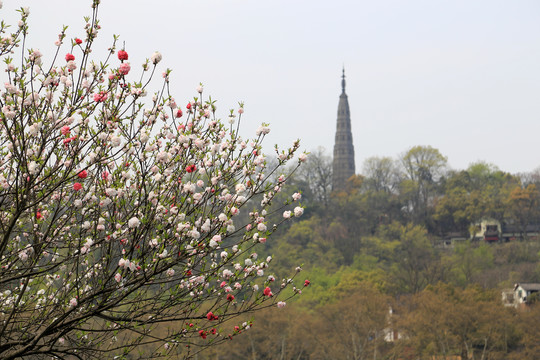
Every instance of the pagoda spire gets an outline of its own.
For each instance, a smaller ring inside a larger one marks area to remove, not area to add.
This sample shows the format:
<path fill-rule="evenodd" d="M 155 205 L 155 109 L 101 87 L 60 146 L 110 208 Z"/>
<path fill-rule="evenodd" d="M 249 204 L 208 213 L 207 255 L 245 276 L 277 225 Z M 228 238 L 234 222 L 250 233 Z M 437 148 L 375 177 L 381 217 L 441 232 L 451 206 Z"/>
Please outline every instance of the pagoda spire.
<path fill-rule="evenodd" d="M 339 98 L 334 148 L 333 155 L 333 169 L 332 190 L 337 191 L 344 189 L 347 180 L 355 174 L 354 146 L 353 145 L 351 125 L 350 114 L 348 99 L 345 89 L 346 84 L 345 77 L 345 71 L 343 66 L 341 80 L 342 93 Z"/>
<path fill-rule="evenodd" d="M 345 70 L 343 65 L 342 74 L 342 79 L 341 83 L 342 87 L 342 92 L 344 95 L 345 91 L 346 84 L 345 77 Z"/>

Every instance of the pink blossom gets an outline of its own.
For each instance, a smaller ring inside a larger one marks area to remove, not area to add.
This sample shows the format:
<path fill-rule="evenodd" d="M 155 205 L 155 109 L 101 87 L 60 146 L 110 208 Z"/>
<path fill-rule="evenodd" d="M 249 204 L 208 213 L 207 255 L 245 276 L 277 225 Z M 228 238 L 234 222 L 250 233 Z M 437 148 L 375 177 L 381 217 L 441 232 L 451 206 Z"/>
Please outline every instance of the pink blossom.
<path fill-rule="evenodd" d="M 70 127 L 68 126 L 63 126 L 61 129 L 61 134 L 66 136 L 69 135 L 70 131 Z"/>
<path fill-rule="evenodd" d="M 69 302 L 70 306 L 74 307 L 78 305 L 78 302 L 76 298 L 72 298 Z"/>
<path fill-rule="evenodd" d="M 22 261 L 26 261 L 28 259 L 28 255 L 26 251 L 22 250 L 24 251 L 21 251 L 18 255 L 21 260 Z"/>
<path fill-rule="evenodd" d="M 270 128 L 268 126 L 262 125 L 257 129 L 256 134 L 258 136 L 262 134 L 265 135 L 269 133 L 270 132 Z"/>
<path fill-rule="evenodd" d="M 152 64 L 156 65 L 157 64 L 162 60 L 162 54 L 156 51 L 152 54 L 151 59 Z"/>
<path fill-rule="evenodd" d="M 68 61 L 67 65 L 66 65 L 68 69 L 68 70 L 73 71 L 77 68 L 77 66 L 75 62 L 76 61 Z"/>
<path fill-rule="evenodd" d="M 135 228 L 139 226 L 140 224 L 140 220 L 138 218 L 134 217 L 132 217 L 128 222 L 128 226 L 131 228 Z"/>
<path fill-rule="evenodd" d="M 119 67 L 119 72 L 123 75 L 127 75 L 129 72 L 131 68 L 129 63 L 127 62 L 123 62 Z"/>
<path fill-rule="evenodd" d="M 98 93 L 95 93 L 93 97 L 94 97 L 94 101 L 100 103 L 98 102 L 103 102 L 107 99 L 108 95 L 107 92 L 103 91 L 102 91 Z"/>
<path fill-rule="evenodd" d="M 120 282 L 122 279 L 122 277 L 120 273 L 117 273 L 115 276 L 115 280 L 118 282 Z"/>
<path fill-rule="evenodd" d="M 291 211 L 284 211 L 283 216 L 283 218 L 288 219 L 291 217 Z"/>
<path fill-rule="evenodd" d="M 286 306 L 286 302 L 280 301 L 277 303 L 277 307 L 280 308 L 282 308 Z"/>

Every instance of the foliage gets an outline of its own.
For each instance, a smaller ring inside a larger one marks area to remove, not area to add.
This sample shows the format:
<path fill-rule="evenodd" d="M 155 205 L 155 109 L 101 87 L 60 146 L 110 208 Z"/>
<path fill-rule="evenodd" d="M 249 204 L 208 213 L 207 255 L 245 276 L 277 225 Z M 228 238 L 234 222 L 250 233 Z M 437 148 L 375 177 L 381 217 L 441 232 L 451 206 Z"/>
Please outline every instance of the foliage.
<path fill-rule="evenodd" d="M 512 310 L 504 307 L 497 296 L 492 292 L 473 287 L 462 289 L 440 284 L 418 294 L 406 304 L 407 308 L 399 309 L 402 315 L 398 321 L 397 325 L 401 330 L 405 339 L 401 345 L 413 348 L 419 357 L 460 355 L 462 359 L 478 358 L 492 358 L 503 359 L 511 348 L 517 347 L 519 341 L 518 324 L 514 322 Z"/>

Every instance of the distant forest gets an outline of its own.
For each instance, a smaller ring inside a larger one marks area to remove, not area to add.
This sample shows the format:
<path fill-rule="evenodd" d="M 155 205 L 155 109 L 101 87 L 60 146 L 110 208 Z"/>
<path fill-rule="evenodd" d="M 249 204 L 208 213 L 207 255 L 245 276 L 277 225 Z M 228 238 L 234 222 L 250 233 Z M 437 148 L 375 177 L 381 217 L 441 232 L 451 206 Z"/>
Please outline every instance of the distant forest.
<path fill-rule="evenodd" d="M 513 287 L 515 283 L 540 283 L 540 240 L 534 229 L 540 221 L 540 171 L 514 175 L 500 170 L 494 165 L 477 161 L 464 170 L 449 170 L 446 157 L 430 146 L 415 146 L 396 159 L 375 157 L 366 161 L 360 175 L 352 176 L 344 189 L 332 191 L 331 158 L 321 150 L 312 152 L 306 165 L 293 175 L 280 196 L 283 200 L 300 190 L 306 210 L 304 216 L 279 229 L 265 244 L 265 254 L 274 256 L 273 269 L 280 278 L 285 277 L 299 264 L 303 264 L 302 276 L 312 281 L 300 296 L 282 309 L 273 308 L 254 316 L 252 328 L 225 345 L 199 355 L 199 359 L 529 359 L 540 357 L 537 332 L 540 321 L 540 304 L 532 296 L 526 306 L 517 308 L 504 306 L 501 300 L 501 290 Z M 483 219 L 490 219 L 514 230 L 515 234 L 509 241 L 488 242 L 472 236 Z M 281 212 L 277 209 L 269 223 L 281 221 Z"/>

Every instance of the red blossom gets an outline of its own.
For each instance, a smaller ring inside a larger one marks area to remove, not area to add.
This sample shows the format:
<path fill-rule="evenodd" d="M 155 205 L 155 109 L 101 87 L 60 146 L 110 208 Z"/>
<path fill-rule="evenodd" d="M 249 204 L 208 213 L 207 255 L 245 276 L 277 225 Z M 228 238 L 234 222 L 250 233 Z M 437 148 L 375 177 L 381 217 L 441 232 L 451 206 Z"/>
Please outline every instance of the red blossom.
<path fill-rule="evenodd" d="M 266 287 L 263 292 L 264 295 L 269 297 L 273 296 L 272 292 L 270 288 L 271 287 Z"/>
<path fill-rule="evenodd" d="M 66 62 L 67 61 L 70 61 L 75 60 L 75 56 L 73 54 L 69 53 L 67 53 L 65 57 Z"/>
<path fill-rule="evenodd" d="M 79 38 L 75 38 L 75 43 L 79 45 L 82 44 L 83 41 Z"/>
<path fill-rule="evenodd" d="M 119 50 L 117 56 L 118 54 L 118 59 L 122 61 L 127 60 L 128 60 L 128 53 L 124 50 Z"/>
<path fill-rule="evenodd" d="M 83 171 L 79 172 L 77 176 L 82 179 L 86 178 L 88 175 L 87 171 L 85 170 L 81 170 Z"/>
<path fill-rule="evenodd" d="M 191 173 L 195 171 L 196 171 L 196 166 L 194 165 L 189 165 L 187 166 L 186 166 L 185 170 L 187 171 L 185 172 Z"/>
<path fill-rule="evenodd" d="M 201 330 L 200 329 L 199 334 L 202 338 L 202 339 L 206 339 L 207 335 L 207 332 L 203 330 Z"/>
<path fill-rule="evenodd" d="M 234 295 L 230 294 L 227 295 L 227 300 L 229 301 L 233 301 L 235 299 Z"/>
<path fill-rule="evenodd" d="M 188 103 L 186 106 L 186 107 L 188 110 L 191 109 L 191 103 Z"/>
<path fill-rule="evenodd" d="M 78 191 L 82 189 L 82 184 L 81 184 L 77 182 L 75 184 L 74 182 L 73 189 L 76 191 Z"/>
<path fill-rule="evenodd" d="M 178 109 L 176 113 L 176 118 L 178 118 L 182 117 L 183 113 L 181 109 Z"/>
<path fill-rule="evenodd" d="M 310 285 L 310 281 L 306 279 L 304 283 L 304 286 L 306 286 Z"/>
<path fill-rule="evenodd" d="M 37 219 L 39 220 L 43 218 L 43 216 L 40 211 L 37 211 L 36 216 Z"/>
<path fill-rule="evenodd" d="M 215 335 L 217 332 L 218 331 L 214 328 L 211 329 L 211 334 Z"/>
<path fill-rule="evenodd" d="M 70 131 L 70 127 L 66 125 L 61 128 L 61 131 L 62 135 L 67 135 L 65 136 L 69 135 Z"/>
<path fill-rule="evenodd" d="M 206 316 L 209 321 L 216 320 L 218 320 L 218 316 L 217 316 L 211 312 L 208 312 L 207 316 Z"/>

